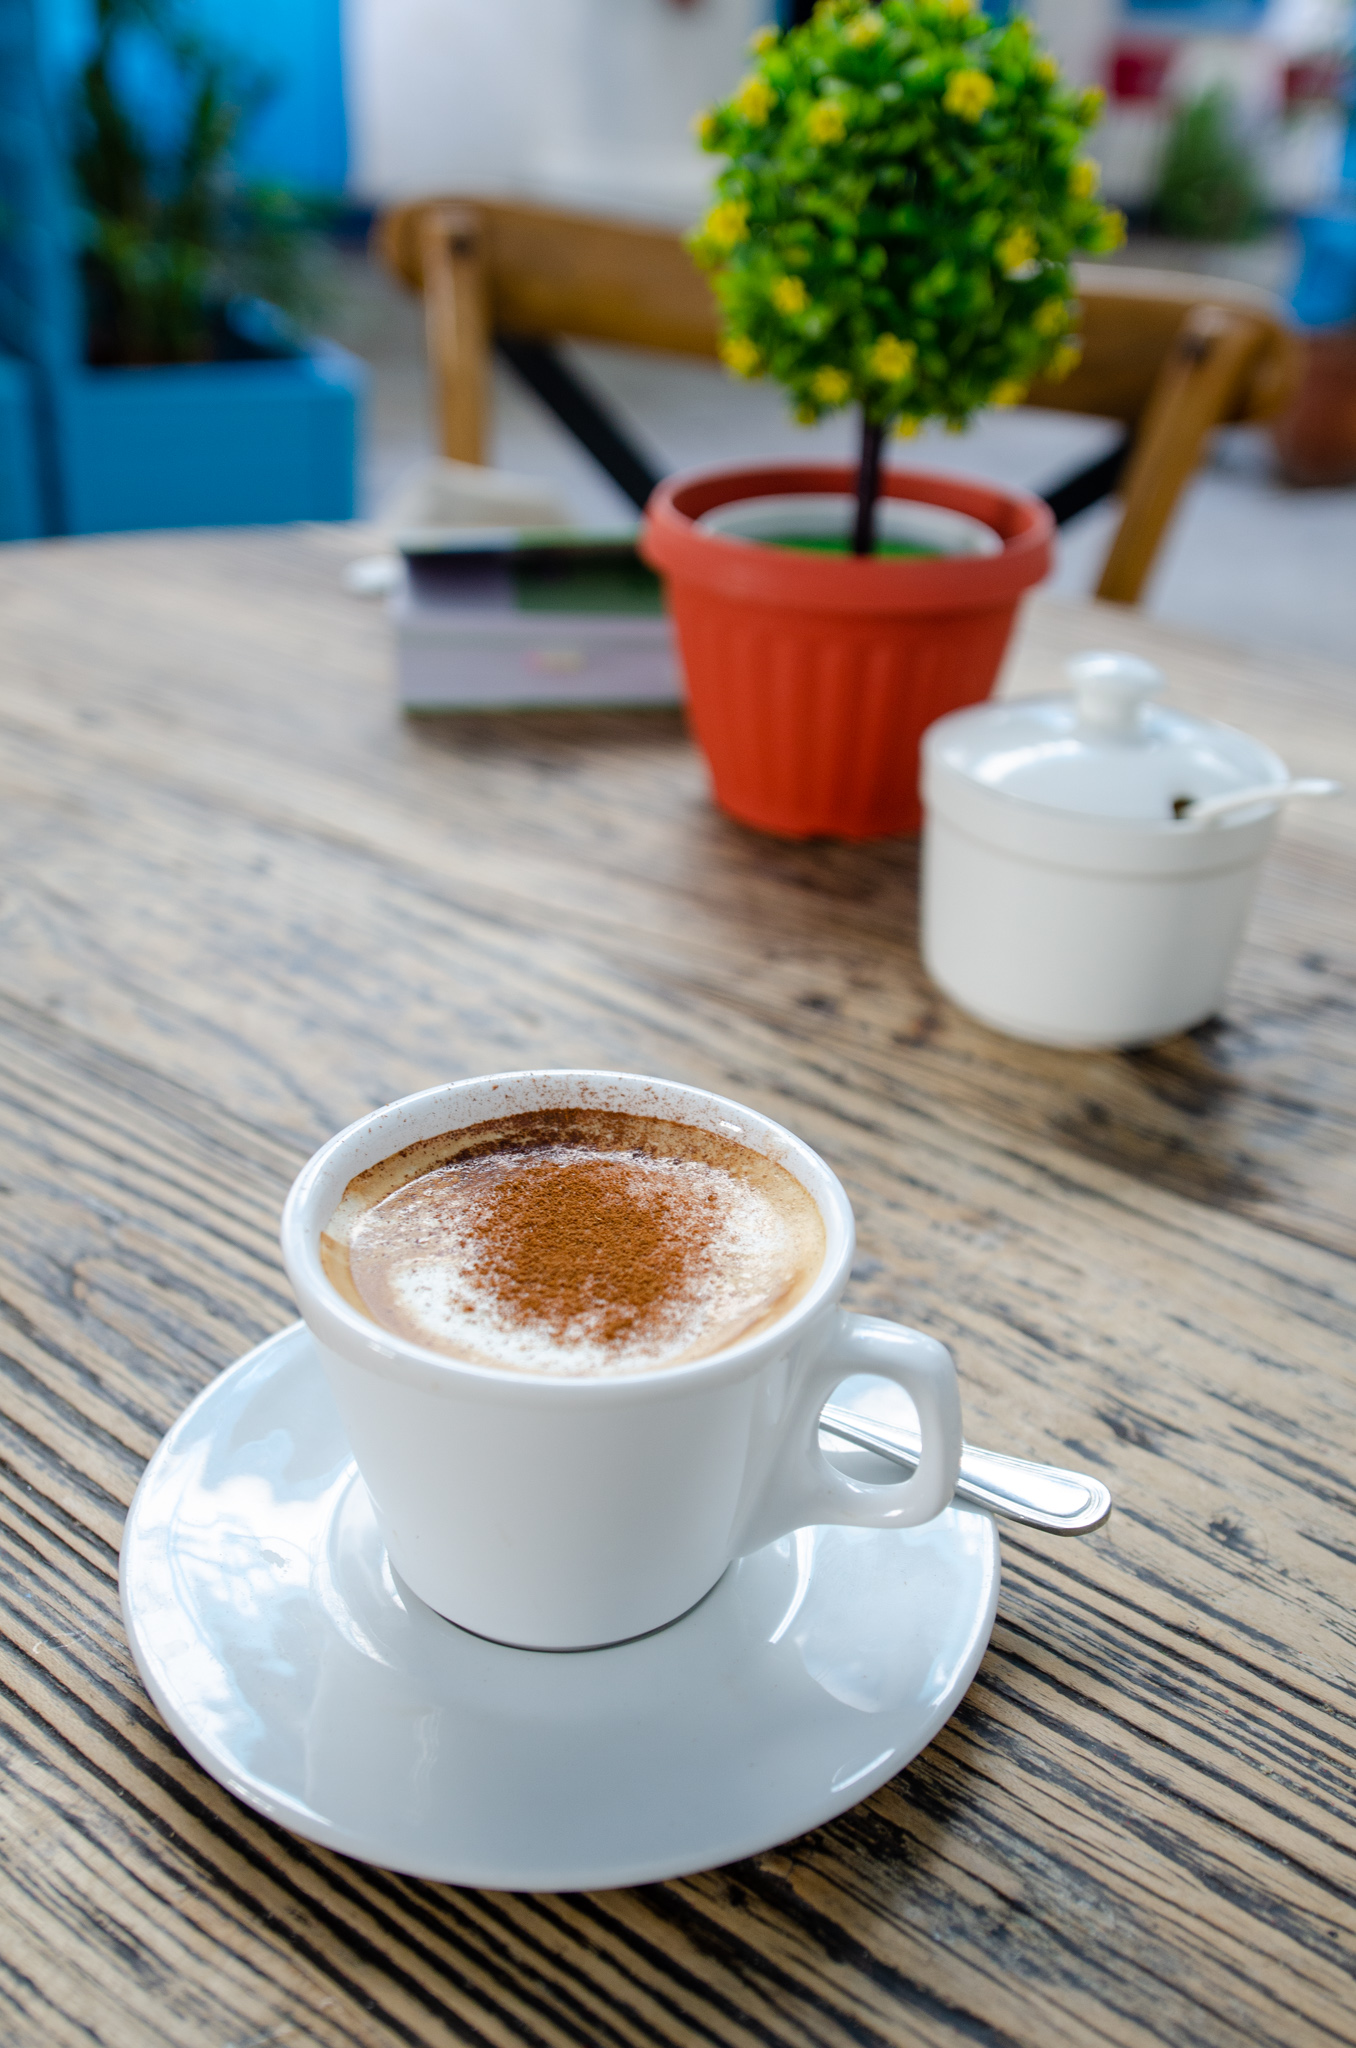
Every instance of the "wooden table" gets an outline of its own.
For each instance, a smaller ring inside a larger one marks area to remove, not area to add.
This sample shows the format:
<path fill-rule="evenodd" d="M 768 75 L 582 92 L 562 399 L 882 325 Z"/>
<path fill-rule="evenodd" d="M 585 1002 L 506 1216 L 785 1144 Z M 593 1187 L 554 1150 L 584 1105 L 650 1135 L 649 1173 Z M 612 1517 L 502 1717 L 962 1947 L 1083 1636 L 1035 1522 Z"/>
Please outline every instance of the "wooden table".
<path fill-rule="evenodd" d="M 264 2044 L 964 2044 L 979 2048 L 1356 2043 L 1352 1301 L 1356 804 L 1299 807 L 1286 820 L 1223 1018 L 1155 1050 L 1112 1058 L 1024 1049 L 969 1023 L 926 986 L 915 955 L 915 846 L 786 846 L 746 833 L 708 808 L 700 765 L 670 713 L 404 721 L 393 711 L 385 620 L 338 590 L 340 563 L 362 543 L 343 531 L 122 539 L 6 550 L 0 558 L 0 916 L 3 1647 L 0 2039 L 16 2048 L 264 2048 Z M 862 1250 L 850 1300 L 934 1330 L 957 1350 L 972 1438 L 1104 1474 L 1119 1500 L 1107 1530 L 1076 1545 L 1010 1533 L 994 1643 L 959 1714 L 910 1770 L 838 1822 L 737 1867 L 639 1891 L 556 1898 L 477 1894 L 399 1878 L 310 1847 L 253 1815 L 188 1761 L 141 1693 L 121 1629 L 114 1583 L 121 1517 L 158 1434 L 217 1370 L 294 1315 L 275 1245 L 281 1196 L 312 1147 L 365 1108 L 441 1078 L 533 1063 L 644 1069 L 727 1090 L 795 1127 L 837 1167 L 859 1212 Z M 1356 778 L 1352 677 L 1307 661 L 1253 661 L 1106 610 L 1033 606 L 1009 686 L 1048 687 L 1060 656 L 1112 642 L 1163 660 L 1178 703 L 1232 720 L 1275 745 L 1296 770 Z"/>

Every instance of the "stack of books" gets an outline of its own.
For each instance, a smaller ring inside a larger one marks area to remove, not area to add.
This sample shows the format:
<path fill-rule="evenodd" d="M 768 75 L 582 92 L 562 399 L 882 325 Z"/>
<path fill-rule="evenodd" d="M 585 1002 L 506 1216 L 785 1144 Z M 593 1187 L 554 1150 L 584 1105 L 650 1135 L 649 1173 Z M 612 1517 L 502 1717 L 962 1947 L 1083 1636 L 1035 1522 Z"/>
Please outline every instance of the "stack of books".
<path fill-rule="evenodd" d="M 396 638 L 399 697 L 404 708 L 415 712 L 567 706 L 678 704 L 681 698 L 676 652 L 658 577 L 639 559 L 633 535 L 481 529 L 408 537 L 402 544 L 406 578 L 390 602 Z"/>

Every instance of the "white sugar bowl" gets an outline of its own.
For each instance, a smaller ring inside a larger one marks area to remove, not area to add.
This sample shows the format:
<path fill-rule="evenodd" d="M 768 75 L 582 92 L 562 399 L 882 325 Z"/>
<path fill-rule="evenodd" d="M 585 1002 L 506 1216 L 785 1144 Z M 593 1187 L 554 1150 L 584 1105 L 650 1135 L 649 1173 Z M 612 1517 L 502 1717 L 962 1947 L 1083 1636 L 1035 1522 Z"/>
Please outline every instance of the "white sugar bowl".
<path fill-rule="evenodd" d="M 1043 1044 L 1093 1048 L 1147 1043 L 1198 1024 L 1218 1010 L 1284 797 L 1328 792 L 1334 785 L 1295 784 L 1273 751 L 1238 730 L 1154 704 L 1165 680 L 1149 663 L 1122 654 L 1087 654 L 1068 664 L 1073 695 L 982 704 L 937 720 L 923 737 L 922 952 L 928 974 L 959 1006 L 998 1030 Z"/>

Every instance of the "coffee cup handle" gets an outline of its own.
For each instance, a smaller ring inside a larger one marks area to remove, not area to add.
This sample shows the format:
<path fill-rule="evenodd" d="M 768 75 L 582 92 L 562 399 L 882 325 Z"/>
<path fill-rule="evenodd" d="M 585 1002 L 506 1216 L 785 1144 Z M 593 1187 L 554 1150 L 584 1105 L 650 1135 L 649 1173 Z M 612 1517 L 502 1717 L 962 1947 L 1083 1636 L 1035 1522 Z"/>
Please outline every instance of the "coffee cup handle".
<path fill-rule="evenodd" d="M 896 1528 L 914 1527 L 931 1520 L 950 1503 L 958 1476 L 963 1445 L 959 1390 L 954 1362 L 946 1346 L 926 1334 L 883 1319 L 838 1311 L 820 1352 L 804 1375 L 782 1424 L 767 1486 L 742 1532 L 738 1550 L 745 1554 L 797 1528 L 822 1524 Z M 894 1381 L 909 1395 L 917 1412 L 922 1449 L 918 1466 L 910 1478 L 896 1484 L 874 1485 L 853 1480 L 829 1462 L 819 1445 L 819 1416 L 826 1401 L 843 1378 L 864 1373 Z"/>

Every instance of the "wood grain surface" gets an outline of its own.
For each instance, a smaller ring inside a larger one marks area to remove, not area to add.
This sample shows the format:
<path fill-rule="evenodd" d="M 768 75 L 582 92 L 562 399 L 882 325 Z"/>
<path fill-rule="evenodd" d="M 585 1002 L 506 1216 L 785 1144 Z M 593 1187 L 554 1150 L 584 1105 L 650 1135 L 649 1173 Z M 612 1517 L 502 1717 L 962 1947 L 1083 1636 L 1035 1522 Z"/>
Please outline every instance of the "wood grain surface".
<path fill-rule="evenodd" d="M 1131 1056 L 1047 1053 L 989 1035 L 929 990 L 915 953 L 915 846 L 787 846 L 744 832 L 708 807 L 700 763 L 670 713 L 401 720 L 383 616 L 340 593 L 339 568 L 363 537 L 339 531 L 107 539 L 0 551 L 0 1771 L 0 2040 L 17 2048 L 263 2048 L 272 2042 L 869 2048 L 1223 2048 L 1356 2043 L 1356 1839 L 1353 1207 L 1356 803 L 1295 808 L 1284 824 L 1223 1016 L 1191 1035 Z M 852 1302 L 930 1328 L 956 1349 L 972 1439 L 1097 1470 L 1118 1497 L 1110 1526 L 1080 1544 L 1004 1533 L 1004 1585 L 994 1642 L 959 1713 L 916 1764 L 845 1818 L 772 1853 L 683 1882 L 591 1896 L 494 1896 L 406 1880 L 313 1848 L 253 1815 L 188 1760 L 141 1692 L 119 1622 L 115 1578 L 121 1518 L 158 1434 L 218 1370 L 294 1314 L 275 1245 L 281 1196 L 313 1146 L 369 1106 L 442 1078 L 523 1064 L 613 1064 L 725 1089 L 799 1130 L 843 1176 L 862 1225 Z M 1063 655 L 1108 640 L 1164 661 L 1176 700 L 1270 740 L 1296 770 L 1356 779 L 1351 676 L 1308 662 L 1253 661 L 1108 609 L 1033 605 L 1006 686 L 1051 687 Z"/>

